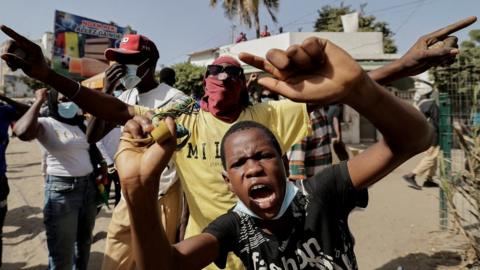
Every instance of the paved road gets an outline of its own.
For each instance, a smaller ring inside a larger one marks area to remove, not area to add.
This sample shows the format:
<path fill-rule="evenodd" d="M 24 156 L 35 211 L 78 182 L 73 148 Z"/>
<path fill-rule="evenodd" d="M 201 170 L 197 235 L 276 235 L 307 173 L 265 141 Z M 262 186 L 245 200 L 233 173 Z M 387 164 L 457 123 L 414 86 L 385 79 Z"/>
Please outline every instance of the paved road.
<path fill-rule="evenodd" d="M 413 168 L 419 158 L 415 157 L 370 189 L 370 203 L 366 210 L 353 212 L 350 219 L 351 229 L 356 239 L 356 251 L 360 269 L 397 269 L 399 265 L 407 269 L 456 269 L 460 263 L 457 251 L 461 238 L 453 236 L 449 233 L 438 231 L 438 189 L 427 189 L 419 191 L 408 188 L 399 177 Z M 43 181 L 40 171 L 40 154 L 36 142 L 27 143 L 14 139 L 9 146 L 7 154 L 11 192 L 9 198 L 9 209 L 4 230 L 4 265 L 1 269 L 45 269 L 47 264 L 47 252 L 44 229 L 42 221 L 43 189 Z M 89 269 L 99 269 L 103 255 L 104 241 L 111 211 L 101 211 L 97 219 L 94 234 L 95 243 L 93 243 Z"/>

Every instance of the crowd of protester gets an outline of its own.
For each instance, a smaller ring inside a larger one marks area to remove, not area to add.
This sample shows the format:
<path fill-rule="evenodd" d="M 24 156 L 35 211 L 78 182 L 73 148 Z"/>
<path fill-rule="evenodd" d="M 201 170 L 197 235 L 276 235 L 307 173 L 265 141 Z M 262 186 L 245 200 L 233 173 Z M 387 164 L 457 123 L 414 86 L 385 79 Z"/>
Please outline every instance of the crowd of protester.
<path fill-rule="evenodd" d="M 144 35 L 131 34 L 123 38 L 118 48 L 106 49 L 105 58 L 115 63 L 106 70 L 103 91 L 93 90 L 55 72 L 48 66 L 40 47 L 5 25 L 0 29 L 13 40 L 1 57 L 12 70 L 21 69 L 27 75 L 52 87 L 35 91 L 35 103 L 29 107 L 2 96 L 0 108 L 0 223 L 2 227 L 7 210 L 8 181 L 6 175 L 5 153 L 9 138 L 7 131 L 13 122 L 13 132 L 22 140 L 37 140 L 45 157 L 45 203 L 43 209 L 47 240 L 49 269 L 87 269 L 93 230 L 99 204 L 108 203 L 110 189 L 114 190 L 114 208 L 107 235 L 102 269 L 357 269 L 353 239 L 348 226 L 348 214 L 356 207 L 366 207 L 368 203 L 368 188 L 415 154 L 428 149 L 430 160 L 438 147 L 433 139 L 436 125 L 428 122 L 421 112 L 390 93 L 382 86 L 402 77 L 416 75 L 434 66 L 450 64 L 458 53 L 457 39 L 451 34 L 475 22 L 476 17 L 470 17 L 420 38 L 404 56 L 383 67 L 366 73 L 349 54 L 327 40 L 310 38 L 285 50 L 271 49 L 264 58 L 245 53 L 240 54 L 238 60 L 230 56 L 219 56 L 208 66 L 204 79 L 204 95 L 195 105 L 184 109 L 187 96 L 175 88 L 175 70 L 168 68 L 160 70 L 160 82 L 154 78 L 159 54 L 156 45 Z M 350 156 L 342 139 L 341 127 L 343 104 L 353 108 L 374 124 L 383 136 L 379 141 L 357 156 Z M 416 188 L 415 175 L 428 170 L 427 181 L 433 181 L 430 167 L 417 170 L 403 177 Z M 246 75 L 240 61 L 263 71 Z M 183 143 L 176 139 L 182 130 L 189 134 Z M 105 186 L 107 197 L 98 190 L 100 185 Z M 261 37 L 271 36 L 266 26 Z M 427 115 L 424 101 L 418 108 Z M 242 32 L 237 42 L 247 41 Z"/>

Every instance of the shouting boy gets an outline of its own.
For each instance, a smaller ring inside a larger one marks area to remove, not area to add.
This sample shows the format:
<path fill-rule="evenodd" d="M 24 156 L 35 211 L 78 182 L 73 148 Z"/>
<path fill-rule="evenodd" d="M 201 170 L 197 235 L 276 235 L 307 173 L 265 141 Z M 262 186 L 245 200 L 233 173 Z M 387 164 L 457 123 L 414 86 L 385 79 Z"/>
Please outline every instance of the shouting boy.
<path fill-rule="evenodd" d="M 122 142 L 116 161 L 131 219 L 135 261 L 140 269 L 200 269 L 212 262 L 224 268 L 227 254 L 232 251 L 240 258 L 247 269 L 356 269 L 357 265 L 353 249 L 353 239 L 348 228 L 348 215 L 355 206 L 365 207 L 367 203 L 367 188 L 383 177 L 409 158 L 428 147 L 432 137 L 432 132 L 424 117 L 413 107 L 394 96 L 372 80 L 346 52 L 329 41 L 311 37 L 299 45 L 292 46 L 286 51 L 274 49 L 267 54 L 267 60 L 248 54 L 240 54 L 240 60 L 272 74 L 273 78 L 262 78 L 259 84 L 294 101 L 321 104 L 336 102 L 347 104 L 362 114 L 382 132 L 383 138 L 364 152 L 348 161 L 328 168 L 311 178 L 304 181 L 301 191 L 288 182 L 279 144 L 275 135 L 262 125 L 254 122 L 238 122 L 227 131 L 221 143 L 221 155 L 224 168 L 223 177 L 228 187 L 239 198 L 236 206 L 215 220 L 199 235 L 192 237 L 172 246 L 167 241 L 159 219 L 153 217 L 157 207 L 154 201 L 158 184 L 154 181 L 170 158 L 175 147 L 173 121 L 168 119 L 172 139 L 156 143 L 145 151 L 131 150 L 132 146 L 127 140 Z M 140 137 L 153 128 L 148 119 L 142 116 L 137 116 L 126 124 L 124 136 Z"/>

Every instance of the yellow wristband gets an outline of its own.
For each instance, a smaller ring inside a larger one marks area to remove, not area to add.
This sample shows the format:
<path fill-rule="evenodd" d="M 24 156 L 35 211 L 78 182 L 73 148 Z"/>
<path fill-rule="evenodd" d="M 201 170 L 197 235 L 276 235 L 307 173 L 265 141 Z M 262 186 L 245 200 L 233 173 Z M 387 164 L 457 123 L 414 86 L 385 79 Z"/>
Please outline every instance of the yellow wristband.
<path fill-rule="evenodd" d="M 157 143 L 161 143 L 173 136 L 172 135 L 169 130 L 167 125 L 166 125 L 165 121 L 159 121 L 158 124 L 158 126 L 154 128 L 150 134 L 152 136 L 153 140 L 157 142 Z"/>

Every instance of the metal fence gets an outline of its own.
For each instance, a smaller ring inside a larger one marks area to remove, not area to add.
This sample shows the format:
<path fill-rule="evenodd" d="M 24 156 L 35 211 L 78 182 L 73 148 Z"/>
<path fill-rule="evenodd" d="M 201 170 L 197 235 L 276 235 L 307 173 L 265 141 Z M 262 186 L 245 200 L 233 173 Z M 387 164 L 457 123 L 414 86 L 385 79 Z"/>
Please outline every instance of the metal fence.
<path fill-rule="evenodd" d="M 459 143 L 459 139 L 453 131 L 452 123 L 457 123 L 464 126 L 468 129 L 472 129 L 480 124 L 480 98 L 478 94 L 479 86 L 478 71 L 471 67 L 467 67 L 461 70 L 457 68 L 449 68 L 438 70 L 434 72 L 435 80 L 441 82 L 437 85 L 439 92 L 439 106 L 440 110 L 439 139 L 440 147 L 446 160 L 444 173 L 447 179 L 453 179 L 455 174 L 462 170 L 465 170 L 465 154 L 461 149 Z M 449 221 L 446 197 L 444 191 L 440 189 L 439 199 L 440 207 L 439 216 L 441 229 L 447 229 Z M 463 200 L 458 200 L 456 203 L 458 214 L 465 215 L 461 217 L 467 219 L 472 209 Z M 441 80 L 437 76 L 442 76 Z"/>

